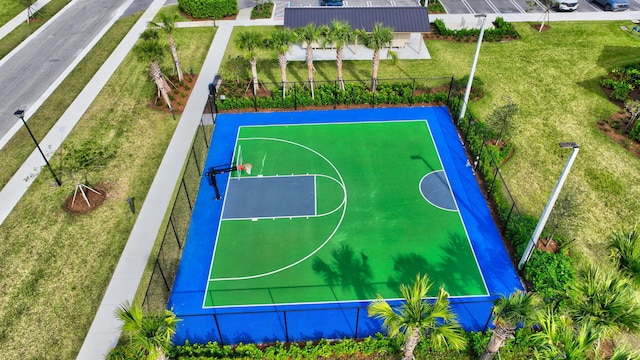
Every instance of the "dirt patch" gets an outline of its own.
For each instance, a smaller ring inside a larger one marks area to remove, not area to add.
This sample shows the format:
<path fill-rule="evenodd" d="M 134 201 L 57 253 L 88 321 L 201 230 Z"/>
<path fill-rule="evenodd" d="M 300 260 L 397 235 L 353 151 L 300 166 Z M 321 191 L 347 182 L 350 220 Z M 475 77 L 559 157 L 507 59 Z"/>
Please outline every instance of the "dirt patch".
<path fill-rule="evenodd" d="M 547 239 L 542 239 L 542 238 L 537 242 L 537 246 L 540 250 L 553 253 L 557 253 L 559 251 L 560 247 L 558 243 L 556 243 L 552 238 L 551 240 Z"/>
<path fill-rule="evenodd" d="M 102 185 L 98 185 L 95 187 L 91 187 L 97 192 L 84 188 L 84 192 L 87 197 L 89 204 L 85 200 L 80 191 L 78 191 L 74 199 L 74 195 L 72 192 L 65 202 L 63 209 L 71 214 L 78 215 L 89 213 L 102 205 L 107 197 L 107 192 Z"/>
<path fill-rule="evenodd" d="M 199 75 L 191 75 L 185 72 L 182 83 L 178 82 L 177 79 L 169 78 L 171 90 L 169 93 L 169 97 L 175 113 L 180 114 L 183 112 L 198 76 Z M 172 111 L 163 102 L 161 97 L 156 97 L 154 101 L 149 104 L 153 108 L 169 113 Z"/>
<path fill-rule="evenodd" d="M 536 31 L 545 31 L 550 30 L 550 26 L 546 25 L 538 24 L 532 24 L 532 29 L 533 27 Z M 542 30 L 541 29 L 542 27 Z"/>
<path fill-rule="evenodd" d="M 630 115 L 626 112 L 624 102 L 613 100 L 610 97 L 612 90 L 607 88 L 601 87 L 607 98 L 607 99 L 620 108 L 620 110 L 609 118 L 599 121 L 596 125 L 599 131 L 621 146 L 626 149 L 636 157 L 640 158 L 640 143 L 629 138 L 626 127 L 629 120 Z M 629 100 L 640 100 L 640 89 L 635 89 L 629 93 Z"/>

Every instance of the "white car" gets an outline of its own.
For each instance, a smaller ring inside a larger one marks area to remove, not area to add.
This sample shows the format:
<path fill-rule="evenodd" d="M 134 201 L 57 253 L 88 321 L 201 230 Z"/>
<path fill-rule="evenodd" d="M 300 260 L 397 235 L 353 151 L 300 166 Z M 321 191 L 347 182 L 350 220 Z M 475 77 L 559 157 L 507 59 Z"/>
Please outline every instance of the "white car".
<path fill-rule="evenodd" d="M 578 1 L 576 0 L 557 0 L 553 2 L 553 8 L 558 11 L 575 11 L 578 7 Z"/>

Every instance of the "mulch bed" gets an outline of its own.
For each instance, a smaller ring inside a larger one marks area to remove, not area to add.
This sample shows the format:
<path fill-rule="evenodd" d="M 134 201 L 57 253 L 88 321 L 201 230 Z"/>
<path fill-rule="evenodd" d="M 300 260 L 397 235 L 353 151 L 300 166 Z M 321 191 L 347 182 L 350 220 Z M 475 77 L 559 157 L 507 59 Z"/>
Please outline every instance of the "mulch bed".
<path fill-rule="evenodd" d="M 77 215 L 89 213 L 102 205 L 107 197 L 107 191 L 105 190 L 103 185 L 96 185 L 93 189 L 97 191 L 98 193 L 92 191 L 85 188 L 84 191 L 91 206 L 89 206 L 82 195 L 82 193 L 78 191 L 75 197 L 75 202 L 73 191 L 65 202 L 63 209 L 72 214 Z"/>

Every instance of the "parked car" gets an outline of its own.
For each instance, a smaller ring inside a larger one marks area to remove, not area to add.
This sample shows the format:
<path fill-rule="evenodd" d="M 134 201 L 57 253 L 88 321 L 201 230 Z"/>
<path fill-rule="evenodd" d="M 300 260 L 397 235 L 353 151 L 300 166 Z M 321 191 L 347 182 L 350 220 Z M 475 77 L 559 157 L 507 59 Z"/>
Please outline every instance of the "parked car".
<path fill-rule="evenodd" d="M 629 0 L 592 0 L 593 2 L 598 4 L 604 8 L 604 10 L 609 11 L 621 11 L 626 10 L 629 8 L 630 4 Z"/>
<path fill-rule="evenodd" d="M 553 4 L 553 8 L 558 11 L 575 11 L 578 7 L 578 1 L 576 0 L 554 0 Z"/>
<path fill-rule="evenodd" d="M 321 6 L 343 6 L 342 0 L 321 0 Z"/>

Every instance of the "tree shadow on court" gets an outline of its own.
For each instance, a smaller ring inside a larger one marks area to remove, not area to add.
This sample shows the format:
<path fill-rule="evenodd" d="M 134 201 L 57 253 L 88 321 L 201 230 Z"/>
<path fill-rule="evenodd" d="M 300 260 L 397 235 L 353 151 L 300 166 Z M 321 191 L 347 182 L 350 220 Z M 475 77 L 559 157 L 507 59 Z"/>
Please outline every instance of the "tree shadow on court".
<path fill-rule="evenodd" d="M 344 289 L 352 288 L 359 299 L 367 299 L 374 295 L 374 290 L 370 283 L 373 275 L 372 270 L 368 262 L 368 258 L 362 251 L 358 254 L 348 245 L 343 244 L 338 248 L 335 249 L 331 252 L 332 258 L 331 262 L 327 262 L 319 258 L 315 258 L 312 264 L 313 271 L 323 277 L 328 286 L 340 286 Z"/>
<path fill-rule="evenodd" d="M 401 284 L 409 284 L 413 282 L 417 274 L 427 274 L 434 283 L 429 296 L 437 295 L 438 287 L 443 286 L 453 296 L 478 295 L 479 292 L 484 293 L 485 289 L 482 280 L 473 268 L 477 266 L 474 258 L 464 257 L 470 260 L 461 264 L 461 257 L 457 256 L 461 250 L 469 249 L 469 244 L 466 238 L 458 234 L 450 234 L 446 244 L 437 249 L 437 254 L 430 259 L 416 253 L 401 254 L 393 258 L 395 275 L 390 277 L 386 283 L 389 288 L 396 291 Z"/>

